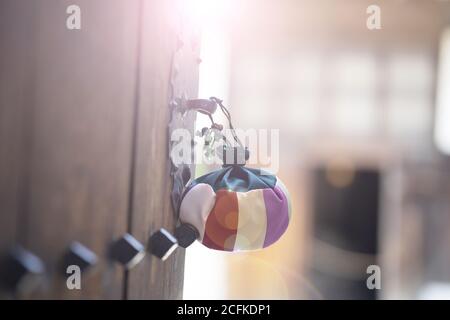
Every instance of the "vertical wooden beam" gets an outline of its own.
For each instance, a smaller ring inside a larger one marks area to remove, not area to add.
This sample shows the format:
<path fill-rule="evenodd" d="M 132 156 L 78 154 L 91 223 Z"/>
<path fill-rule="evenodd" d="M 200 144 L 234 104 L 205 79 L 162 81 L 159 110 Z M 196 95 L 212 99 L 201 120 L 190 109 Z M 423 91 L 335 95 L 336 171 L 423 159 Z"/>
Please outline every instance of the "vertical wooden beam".
<path fill-rule="evenodd" d="M 29 107 L 32 103 L 32 97 L 27 93 L 35 87 L 32 79 L 33 67 L 34 28 L 35 18 L 33 13 L 36 3 L 27 3 L 19 1 L 2 1 L 0 5 L 0 127 L 0 254 L 4 255 L 19 239 L 17 231 L 21 224 L 25 222 L 21 214 L 21 205 L 23 198 L 23 190 L 26 179 L 25 168 L 28 161 L 27 147 L 29 143 L 29 127 L 31 115 Z"/>
<path fill-rule="evenodd" d="M 170 196 L 172 185 L 170 170 L 168 126 L 170 119 L 169 105 L 172 98 L 184 95 L 187 99 L 197 96 L 198 73 L 199 38 L 191 33 L 189 26 L 183 23 L 183 10 L 176 1 L 163 1 L 144 0 L 141 10 L 142 14 L 141 44 L 140 51 L 137 132 L 133 198 L 131 225 L 131 231 L 138 238 L 147 241 L 151 234 L 162 227 L 173 233 L 177 218 L 172 210 Z M 182 295 L 184 264 L 184 250 L 180 248 L 164 262 L 150 256 L 129 273 L 127 297 L 131 299 L 180 299 Z M 193 130 L 193 119 L 187 129 Z"/>
<path fill-rule="evenodd" d="M 43 291 L 34 298 L 181 298 L 183 277 L 184 255 L 182 248 L 165 262 L 149 256 L 125 277 L 122 269 L 108 260 L 108 248 L 112 240 L 128 231 L 145 243 L 151 234 L 162 226 L 173 232 L 177 219 L 172 211 L 170 198 L 171 184 L 167 128 L 170 119 L 169 102 L 175 96 L 196 97 L 199 40 L 187 32 L 174 1 L 131 0 L 80 0 L 76 3 L 81 9 L 81 30 L 67 30 L 66 25 L 66 8 L 73 3 L 67 0 L 34 2 L 6 0 L 0 4 L 0 67 L 0 213 L 0 249 L 2 254 L 17 241 L 41 258 L 48 268 L 48 281 Z M 90 273 L 82 275 L 82 290 L 67 290 L 66 279 L 58 268 L 65 252 L 71 241 L 79 241 L 97 254 L 100 261 Z M 193 130 L 192 118 L 189 129 Z"/>

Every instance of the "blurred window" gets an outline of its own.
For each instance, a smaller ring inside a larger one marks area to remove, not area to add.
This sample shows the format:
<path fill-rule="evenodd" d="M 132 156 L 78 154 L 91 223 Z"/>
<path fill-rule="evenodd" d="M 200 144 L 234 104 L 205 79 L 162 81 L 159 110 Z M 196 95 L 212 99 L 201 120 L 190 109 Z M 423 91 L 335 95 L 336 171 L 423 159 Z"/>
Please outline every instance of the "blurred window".
<path fill-rule="evenodd" d="M 431 131 L 432 123 L 432 96 L 433 72 L 431 55 L 412 49 L 399 52 L 392 50 L 385 55 L 363 50 L 342 51 L 335 50 L 326 54 L 317 50 L 307 49 L 292 53 L 284 52 L 244 56 L 238 59 L 233 78 L 233 96 L 240 98 L 233 104 L 239 108 L 236 112 L 240 125 L 246 127 L 280 128 L 298 138 L 335 137 L 352 138 L 346 142 L 351 143 L 356 139 L 366 139 L 405 144 L 416 146 L 426 139 Z"/>
<path fill-rule="evenodd" d="M 431 114 L 432 110 L 431 105 L 432 91 L 431 93 L 433 71 L 431 57 L 424 54 L 419 54 L 409 51 L 406 53 L 395 53 L 390 56 L 388 60 L 387 67 L 388 76 L 386 104 L 387 127 L 388 135 L 397 138 L 406 138 L 409 140 L 416 137 L 424 136 L 430 131 L 431 125 Z"/>

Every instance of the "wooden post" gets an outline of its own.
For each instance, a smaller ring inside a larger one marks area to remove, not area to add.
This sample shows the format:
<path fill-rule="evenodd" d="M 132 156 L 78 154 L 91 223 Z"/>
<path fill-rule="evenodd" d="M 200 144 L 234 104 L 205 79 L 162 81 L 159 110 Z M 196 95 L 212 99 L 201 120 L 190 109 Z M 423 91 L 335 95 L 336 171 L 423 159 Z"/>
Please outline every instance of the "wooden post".
<path fill-rule="evenodd" d="M 174 1 L 131 0 L 81 0 L 76 2 L 81 10 L 81 30 L 66 29 L 67 9 L 71 1 L 26 1 L 4 0 L 0 5 L 0 154 L 0 256 L 15 244 L 19 244 L 42 259 L 47 268 L 47 280 L 43 287 L 29 298 L 181 298 L 183 277 L 184 253 L 180 249 L 164 263 L 149 255 L 133 270 L 125 272 L 122 267 L 108 260 L 107 253 L 112 240 L 128 231 L 145 245 L 150 234 L 163 226 L 172 232 L 176 222 L 170 203 L 171 180 L 169 170 L 167 127 L 170 119 L 169 102 L 173 95 L 173 65 L 183 25 L 177 25 L 180 13 Z M 90 272 L 82 274 L 82 290 L 67 290 L 65 275 L 57 267 L 71 241 L 78 241 L 97 254 L 99 262 Z M 179 85 L 188 96 L 195 97 L 197 88 L 197 64 L 193 58 L 177 62 L 182 64 L 186 81 Z M 195 47 L 191 54 L 198 55 Z"/>

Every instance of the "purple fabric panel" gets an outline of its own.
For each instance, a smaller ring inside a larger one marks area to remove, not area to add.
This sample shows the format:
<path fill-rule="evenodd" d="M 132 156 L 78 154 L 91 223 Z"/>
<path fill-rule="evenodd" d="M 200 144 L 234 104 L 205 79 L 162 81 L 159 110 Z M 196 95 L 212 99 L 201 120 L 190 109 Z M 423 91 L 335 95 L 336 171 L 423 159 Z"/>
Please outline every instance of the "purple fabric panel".
<path fill-rule="evenodd" d="M 277 241 L 286 230 L 289 222 L 288 203 L 286 196 L 282 190 L 277 186 L 273 189 L 263 189 L 263 194 L 265 203 L 267 218 L 267 224 L 266 235 L 263 247 L 267 247 Z"/>

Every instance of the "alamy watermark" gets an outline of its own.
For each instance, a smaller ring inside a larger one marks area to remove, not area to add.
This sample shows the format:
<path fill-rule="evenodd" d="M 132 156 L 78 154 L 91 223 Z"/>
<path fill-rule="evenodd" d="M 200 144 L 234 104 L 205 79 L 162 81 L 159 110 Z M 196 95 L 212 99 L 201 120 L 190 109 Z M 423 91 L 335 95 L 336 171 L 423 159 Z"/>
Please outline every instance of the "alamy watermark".
<path fill-rule="evenodd" d="M 223 147 L 225 146 L 233 148 L 242 146 L 234 139 L 233 130 L 225 129 L 215 135 L 205 138 L 198 135 L 192 136 L 189 130 L 180 128 L 173 131 L 171 137 L 172 146 L 170 156 L 174 165 L 188 164 L 222 165 L 225 156 L 228 163 L 233 161 L 233 157 L 237 158 L 237 162 L 241 164 L 254 165 L 262 168 L 273 174 L 277 173 L 279 168 L 279 129 L 235 129 L 236 136 L 249 151 L 249 159 L 245 161 L 245 152 L 227 152 L 223 153 Z M 225 136 L 225 141 L 221 138 Z"/>
<path fill-rule="evenodd" d="M 77 5 L 73 4 L 66 7 L 66 13 L 69 15 L 66 19 L 66 28 L 69 30 L 81 30 L 81 8 Z M 366 21 L 366 25 L 369 30 L 381 30 L 381 8 L 377 5 L 372 4 L 367 7 L 366 12 L 369 16 L 368 16 Z"/>
<path fill-rule="evenodd" d="M 366 12 L 369 15 L 366 21 L 366 25 L 369 30 L 380 30 L 381 28 L 381 8 L 377 5 L 371 5 L 367 7 Z"/>
<path fill-rule="evenodd" d="M 80 30 L 81 28 L 81 8 L 77 5 L 72 4 L 74 5 L 69 5 L 66 9 L 66 13 L 69 15 L 66 20 L 66 28 L 70 30 Z"/>
<path fill-rule="evenodd" d="M 66 285 L 69 290 L 81 290 L 81 270 L 79 266 L 77 265 L 69 265 L 66 270 L 66 274 L 68 275 L 66 282 Z"/>
<path fill-rule="evenodd" d="M 371 275 L 367 278 L 366 283 L 367 287 L 370 291 L 375 289 L 380 290 L 381 288 L 381 270 L 380 266 L 376 265 L 369 265 L 367 268 L 366 273 Z"/>

